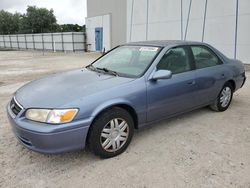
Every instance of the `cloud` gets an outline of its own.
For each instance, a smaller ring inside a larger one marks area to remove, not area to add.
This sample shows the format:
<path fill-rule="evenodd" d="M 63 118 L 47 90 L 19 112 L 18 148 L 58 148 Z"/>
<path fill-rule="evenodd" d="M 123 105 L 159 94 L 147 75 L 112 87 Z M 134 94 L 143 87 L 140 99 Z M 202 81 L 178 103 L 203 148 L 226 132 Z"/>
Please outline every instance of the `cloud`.
<path fill-rule="evenodd" d="M 1 0 L 0 7 L 0 9 L 7 9 L 16 7 L 21 6 L 23 5 L 21 4 L 25 4 L 25 1 L 23 0 Z"/>
<path fill-rule="evenodd" d="M 75 23 L 82 25 L 85 23 L 85 18 L 87 15 L 86 0 L 0 0 L 0 8 L 13 13 L 18 12 L 25 13 L 26 9 L 28 5 L 32 6 L 43 7 L 50 9 L 52 8 L 59 24 L 70 23 L 74 24 Z"/>

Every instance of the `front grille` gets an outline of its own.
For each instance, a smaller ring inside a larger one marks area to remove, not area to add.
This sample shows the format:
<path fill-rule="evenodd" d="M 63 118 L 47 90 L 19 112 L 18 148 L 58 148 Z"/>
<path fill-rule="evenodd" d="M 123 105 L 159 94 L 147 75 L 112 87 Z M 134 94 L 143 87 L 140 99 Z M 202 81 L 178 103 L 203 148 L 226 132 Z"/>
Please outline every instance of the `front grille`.
<path fill-rule="evenodd" d="M 16 115 L 16 116 L 20 113 L 23 108 L 15 99 L 14 97 L 13 97 L 10 103 L 10 108 L 14 115 Z"/>

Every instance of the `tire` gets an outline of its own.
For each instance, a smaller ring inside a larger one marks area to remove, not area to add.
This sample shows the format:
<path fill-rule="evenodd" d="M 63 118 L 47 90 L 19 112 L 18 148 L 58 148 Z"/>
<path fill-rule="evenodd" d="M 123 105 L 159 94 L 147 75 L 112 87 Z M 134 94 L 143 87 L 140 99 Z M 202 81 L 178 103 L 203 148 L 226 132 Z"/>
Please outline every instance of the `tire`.
<path fill-rule="evenodd" d="M 233 95 L 233 87 L 231 83 L 227 82 L 223 87 L 214 103 L 210 105 L 210 108 L 215 111 L 219 112 L 223 112 L 223 111 L 227 110 L 231 103 Z M 224 100 L 222 99 L 224 96 Z M 228 98 L 225 98 L 226 97 Z"/>
<path fill-rule="evenodd" d="M 90 150 L 96 155 L 102 158 L 110 158 L 118 155 L 124 152 L 130 143 L 132 139 L 134 131 L 134 123 L 133 119 L 129 113 L 124 109 L 118 107 L 114 107 L 105 111 L 98 116 L 94 121 L 90 128 L 90 131 L 88 137 L 88 142 Z"/>

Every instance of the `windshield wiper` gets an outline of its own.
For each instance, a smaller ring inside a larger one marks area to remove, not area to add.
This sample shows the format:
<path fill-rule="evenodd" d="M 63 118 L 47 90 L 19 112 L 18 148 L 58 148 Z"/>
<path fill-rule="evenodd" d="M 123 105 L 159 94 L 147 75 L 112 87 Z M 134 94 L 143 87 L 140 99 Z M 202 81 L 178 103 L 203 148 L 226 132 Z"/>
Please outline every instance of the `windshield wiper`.
<path fill-rule="evenodd" d="M 96 67 L 95 67 L 91 64 L 87 66 L 84 68 L 88 68 L 94 71 L 99 72 Z"/>
<path fill-rule="evenodd" d="M 101 71 L 106 73 L 111 74 L 115 76 L 118 76 L 118 73 L 115 71 L 110 70 L 104 67 L 105 68 L 102 68 L 96 67 L 91 64 L 85 67 L 88 68 L 94 71 L 99 72 Z"/>
<path fill-rule="evenodd" d="M 101 70 L 107 73 L 111 74 L 115 76 L 118 76 L 118 73 L 115 71 L 113 71 L 109 69 L 104 67 L 105 68 L 94 67 L 98 70 Z"/>

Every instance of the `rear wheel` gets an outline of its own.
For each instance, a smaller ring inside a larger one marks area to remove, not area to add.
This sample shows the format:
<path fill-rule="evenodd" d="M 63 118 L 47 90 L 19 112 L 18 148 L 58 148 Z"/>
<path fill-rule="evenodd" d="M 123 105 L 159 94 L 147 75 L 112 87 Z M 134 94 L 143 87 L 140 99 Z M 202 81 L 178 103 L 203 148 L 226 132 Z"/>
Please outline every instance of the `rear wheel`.
<path fill-rule="evenodd" d="M 230 83 L 226 83 L 223 87 L 214 103 L 211 105 L 210 106 L 210 107 L 212 110 L 221 112 L 227 110 L 228 107 L 230 106 L 233 95 L 233 88 L 231 84 Z"/>
<path fill-rule="evenodd" d="M 90 129 L 89 138 L 88 142 L 90 147 L 94 154 L 99 156 L 103 158 L 108 158 L 113 157 L 120 154 L 125 151 L 129 144 L 132 138 L 134 130 L 134 124 L 133 119 L 129 113 L 125 110 L 121 108 L 115 107 L 104 112 L 100 115 L 98 117 L 93 123 Z"/>

